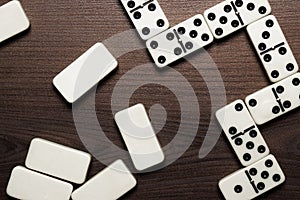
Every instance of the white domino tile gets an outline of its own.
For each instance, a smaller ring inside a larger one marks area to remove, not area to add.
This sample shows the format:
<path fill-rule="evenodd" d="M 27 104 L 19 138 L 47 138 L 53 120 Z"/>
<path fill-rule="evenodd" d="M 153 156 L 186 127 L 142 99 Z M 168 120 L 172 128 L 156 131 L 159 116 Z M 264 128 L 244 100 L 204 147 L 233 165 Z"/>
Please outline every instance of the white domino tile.
<path fill-rule="evenodd" d="M 1 42 L 19 33 L 24 31 L 30 27 L 30 23 L 24 11 L 20 2 L 16 0 L 13 0 L 5 4 L 0 7 L 0 42 Z"/>
<path fill-rule="evenodd" d="M 88 181 L 82 186 L 76 190 L 72 194 L 72 199 L 75 200 L 115 200 L 122 196 L 130 190 L 135 186 L 137 182 L 128 169 L 125 164 L 121 160 L 117 160 L 109 166 L 100 172 Z"/>
<path fill-rule="evenodd" d="M 198 14 L 186 20 L 150 39 L 146 43 L 148 49 L 156 65 L 161 68 L 166 66 L 208 45 L 213 42 L 214 39 L 206 22 L 201 14 Z"/>
<path fill-rule="evenodd" d="M 253 199 L 283 183 L 285 180 L 285 176 L 279 164 L 276 159 L 273 155 L 268 155 L 268 156 L 249 166 L 245 168 L 239 170 L 225 177 L 219 181 L 219 187 L 224 196 L 226 200 L 248 200 Z"/>
<path fill-rule="evenodd" d="M 216 116 L 225 134 L 238 158 L 243 166 L 248 166 L 261 159 L 268 155 L 270 151 L 263 137 L 251 116 L 244 102 L 239 99 L 222 108 L 216 112 Z"/>
<path fill-rule="evenodd" d="M 297 73 L 278 82 L 268 86 L 246 97 L 245 101 L 248 108 L 254 120 L 257 124 L 261 125 L 270 121 L 282 115 L 287 113 L 296 108 L 300 106 L 300 73 Z"/>
<path fill-rule="evenodd" d="M 94 45 L 71 64 L 55 77 L 53 81 L 53 84 L 69 103 L 73 103 L 81 97 L 88 91 L 92 88 L 112 71 L 117 67 L 118 63 L 117 61 L 105 46 L 101 43 L 97 43 Z"/>
<path fill-rule="evenodd" d="M 30 147 L 26 158 L 25 165 L 29 168 L 33 170 L 37 171 L 56 177 L 78 184 L 81 184 L 85 181 L 91 159 L 91 155 L 87 153 L 68 147 L 52 142 L 42 139 L 36 138 L 31 141 Z"/>
<path fill-rule="evenodd" d="M 157 0 L 120 0 L 124 7 L 127 13 L 135 27 L 140 36 L 143 40 L 146 40 L 151 38 L 169 28 L 169 22 Z"/>
<path fill-rule="evenodd" d="M 274 15 L 269 15 L 251 24 L 247 27 L 247 31 L 251 40 L 262 63 L 266 71 L 269 78 L 271 82 L 277 82 L 297 72 L 299 68 L 296 60 L 291 49 L 277 20 Z"/>
<path fill-rule="evenodd" d="M 216 39 L 220 39 L 233 33 L 248 25 L 265 16 L 271 13 L 271 7 L 268 0 L 226 0 L 204 11 L 204 16 L 213 34 Z"/>
<path fill-rule="evenodd" d="M 69 200 L 73 189 L 73 186 L 70 184 L 42 174 L 32 171 L 20 166 L 16 166 L 12 171 L 6 191 L 8 195 L 17 199 L 28 200 Z"/>
<path fill-rule="evenodd" d="M 115 115 L 115 120 L 117 124 L 128 150 L 134 165 L 137 170 L 144 170 L 151 167 L 161 163 L 164 161 L 164 154 L 162 150 L 146 112 L 145 108 L 142 104 L 138 104 L 127 109 L 123 110 L 119 112 Z"/>

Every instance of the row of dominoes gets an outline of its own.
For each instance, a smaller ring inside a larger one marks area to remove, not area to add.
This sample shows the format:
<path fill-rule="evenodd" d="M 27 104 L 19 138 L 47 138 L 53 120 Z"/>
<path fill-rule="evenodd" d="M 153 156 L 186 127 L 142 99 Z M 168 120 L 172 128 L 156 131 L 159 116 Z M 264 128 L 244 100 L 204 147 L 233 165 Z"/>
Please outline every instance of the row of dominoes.
<path fill-rule="evenodd" d="M 163 67 L 213 42 L 213 37 L 220 39 L 248 25 L 247 31 L 268 75 L 269 79 L 273 82 L 277 82 L 293 74 L 298 71 L 298 65 L 277 20 L 274 16 L 266 16 L 271 12 L 271 8 L 267 0 L 245 0 L 225 1 L 205 11 L 204 16 L 200 15 L 196 15 L 181 23 L 169 29 L 169 23 L 157 0 L 151 0 L 147 1 L 141 0 L 121 0 L 122 3 L 141 37 L 146 40 L 147 47 L 157 66 Z M 0 7 L 0 25 L 2 28 L 0 34 L 0 42 L 14 35 L 27 29 L 30 24 L 21 5 L 18 0 L 14 0 Z M 94 74 L 95 78 L 89 78 L 91 83 L 83 83 L 89 89 L 110 72 L 110 67 L 115 66 L 110 56 L 107 58 L 98 54 L 93 57 L 87 56 L 96 51 L 102 53 L 98 48 L 91 48 L 85 55 L 85 60 L 91 60 L 88 62 L 81 62 L 80 65 L 86 65 L 101 62 L 103 67 L 84 71 L 89 75 Z M 78 68 L 72 65 L 62 73 L 66 75 L 65 79 L 69 79 L 68 73 L 73 74 Z M 72 92 L 75 87 L 74 83 L 65 84 L 68 90 Z M 103 52 L 107 54 L 107 49 L 102 48 Z M 75 91 L 81 92 L 80 88 Z M 58 85 L 58 89 L 63 86 Z M 64 93 L 63 89 L 59 90 Z M 76 87 L 80 87 L 79 83 Z"/>
<path fill-rule="evenodd" d="M 222 38 L 246 26 L 247 26 L 247 31 L 268 75 L 269 79 L 273 82 L 277 82 L 297 72 L 299 68 L 297 63 L 276 18 L 273 15 L 267 16 L 271 12 L 271 8 L 267 0 L 227 0 L 205 11 L 203 16 L 199 14 L 194 16 L 183 22 L 169 29 L 169 23 L 161 8 L 156 0 L 151 0 L 147 1 L 141 0 L 121 0 L 137 30 L 143 39 L 147 40 L 146 45 L 157 66 L 163 67 L 213 42 L 213 36 L 218 39 Z M 68 101 L 72 103 L 76 100 L 96 84 L 117 66 L 117 62 L 106 48 L 97 44 L 90 49 L 57 76 L 54 81 L 54 84 L 57 88 Z M 27 29 L 30 24 L 28 19 L 19 1 L 14 0 L 0 7 L 0 23 L 0 27 L 4 27 L 0 32 L 0 42 L 5 40 L 14 35 Z M 79 84 L 76 82 L 79 73 L 83 80 Z M 103 63 L 100 67 L 96 63 Z M 89 65 L 94 66 L 81 69 Z"/>
<path fill-rule="evenodd" d="M 219 186 L 226 199 L 252 199 L 279 185 L 284 182 L 285 177 L 279 165 L 274 156 L 269 155 L 270 151 L 263 137 L 256 124 L 263 124 L 284 114 L 300 106 L 300 73 L 296 73 L 272 85 L 266 87 L 246 97 L 246 104 L 241 100 L 237 100 L 221 109 L 216 112 L 216 116 L 225 134 L 242 165 L 247 167 L 226 177 L 219 181 Z M 274 164 L 269 168 L 265 162 L 271 162 Z"/>
<path fill-rule="evenodd" d="M 242 100 L 238 100 L 216 112 L 216 116 L 242 165 L 247 167 L 226 177 L 219 181 L 219 186 L 225 198 L 231 200 L 252 199 L 284 182 L 285 177 L 278 163 L 273 155 L 269 155 L 270 151 L 256 124 L 263 124 L 300 106 L 300 73 L 295 74 L 298 70 L 298 65 L 276 18 L 270 14 L 271 8 L 267 0 L 256 1 L 256 0 L 227 0 L 203 12 L 205 16 L 197 15 L 151 38 L 146 42 L 147 47 L 157 66 L 163 67 L 209 44 L 213 41 L 212 35 L 217 39 L 222 38 L 246 26 L 248 34 L 262 62 L 270 80 L 276 83 L 248 96 L 246 99 L 247 107 Z M 131 18 L 137 29 L 141 28 L 140 24 L 135 24 L 135 20 L 144 20 L 144 23 L 154 19 L 147 16 L 143 19 L 135 19 Z M 164 16 L 160 9 L 158 13 L 162 16 Z M 126 1 L 122 1 L 125 7 Z"/>
<path fill-rule="evenodd" d="M 234 32 L 247 25 L 247 30 L 252 41 L 271 81 L 277 82 L 297 72 L 298 70 L 298 65 L 280 27 L 278 22 L 273 15 L 265 16 L 271 12 L 270 6 L 267 0 L 261 1 L 225 1 L 205 11 L 203 16 L 199 14 L 194 16 L 183 22 L 165 31 L 168 26 L 168 22 L 159 5 L 156 0 L 145 2 L 143 1 L 121 0 L 142 38 L 147 39 L 146 45 L 157 66 L 162 67 L 183 57 L 212 42 L 214 37 L 219 38 L 224 37 Z M 105 46 L 101 43 L 97 43 L 54 78 L 53 82 L 55 86 L 65 98 L 68 102 L 73 103 L 81 97 L 86 92 L 117 67 L 117 61 Z M 154 25 L 156 21 L 165 21 L 164 26 L 159 28 Z M 142 37 L 143 32 L 149 33 L 149 35 Z M 230 24 L 235 24 L 236 22 L 240 25 L 232 27 Z M 222 34 L 217 34 L 221 28 Z M 143 31 L 145 28 L 150 31 Z M 136 14 L 139 18 L 135 19 Z M 101 67 L 98 63 L 102 63 Z"/>
<path fill-rule="evenodd" d="M 85 183 L 85 181 L 91 160 L 91 155 L 87 153 L 42 139 L 37 138 L 32 140 L 28 152 L 25 163 L 26 168 L 19 165 L 13 169 L 11 175 L 7 188 L 7 194 L 12 197 L 19 199 L 42 200 L 69 200 L 71 196 L 73 200 L 92 200 L 96 199 L 111 200 L 117 199 L 133 188 L 138 183 L 121 159 L 114 162 Z M 141 171 L 157 165 L 164 161 L 164 154 L 154 132 L 144 107 L 141 103 L 116 113 L 115 119 L 128 150 L 135 168 Z M 84 184 L 73 192 L 73 186 L 69 183 Z M 144 135 L 140 135 L 141 131 Z"/>
<path fill-rule="evenodd" d="M 216 112 L 216 116 L 237 157 L 245 168 L 239 170 L 227 176 L 219 181 L 219 187 L 225 198 L 231 200 L 252 199 L 264 193 L 281 184 L 285 181 L 285 176 L 279 164 L 273 155 L 269 155 L 270 151 L 265 141 L 256 124 L 261 125 L 290 111 L 300 106 L 300 73 L 296 73 L 298 70 L 298 65 L 286 40 L 277 20 L 274 16 L 270 15 L 251 23 L 247 27 L 247 31 L 271 81 L 276 83 L 260 90 L 246 97 L 245 103 L 241 100 L 237 100 L 221 109 Z M 212 15 L 212 19 L 216 16 Z"/>
<path fill-rule="evenodd" d="M 246 26 L 249 35 L 264 66 L 269 78 L 273 82 L 277 82 L 293 74 L 298 71 L 298 65 L 295 59 L 284 35 L 275 17 L 271 15 L 264 19 L 258 20 L 272 13 L 268 0 L 226 0 L 209 9 L 204 12 L 204 17 L 200 14 L 192 17 L 181 23 L 169 29 L 169 23 L 161 8 L 156 0 L 148 1 L 139 0 L 135 1 L 131 0 L 121 0 L 122 3 L 136 28 L 142 39 L 148 40 L 146 43 L 148 49 L 155 62 L 158 67 L 163 67 L 213 42 L 213 37 L 220 39 L 233 33 Z M 163 21 L 163 26 L 158 22 Z M 158 9 L 149 9 L 155 7 Z M 137 12 L 139 17 L 136 17 Z"/>
<path fill-rule="evenodd" d="M 299 106 L 300 101 L 299 97 L 300 73 L 295 74 L 298 70 L 298 65 L 295 59 L 276 18 L 270 14 L 271 8 L 267 0 L 227 0 L 205 11 L 203 16 L 199 14 L 169 29 L 169 23 L 156 0 L 143 1 L 121 0 L 140 35 L 146 42 L 149 51 L 158 67 L 163 67 L 213 42 L 213 37 L 220 39 L 246 26 L 247 31 L 271 81 L 276 83 L 248 96 L 245 103 L 240 99 L 218 111 L 216 115 L 224 131 L 239 159 L 246 168 L 240 170 L 224 178 L 219 182 L 219 186 L 226 199 L 252 199 L 280 184 L 284 181 L 285 177 L 278 163 L 273 155 L 269 155 L 269 149 L 256 125 L 265 123 Z M 53 80 L 54 85 L 69 102 L 73 103 L 109 73 L 117 67 L 117 61 L 103 44 L 97 43 L 58 75 Z M 165 159 L 163 153 L 142 105 L 137 105 L 117 114 L 115 118 L 128 149 L 136 169 L 143 170 L 160 163 Z M 17 167 L 13 172 L 8 187 L 8 194 L 16 196 L 25 191 L 13 187 L 22 185 L 28 176 L 32 177 L 39 176 L 39 178 L 31 178 L 39 183 L 41 175 L 21 167 Z M 97 194 L 95 190 L 82 188 L 93 188 L 97 180 L 92 179 L 73 193 L 72 198 L 77 199 L 75 194 L 79 193 L 78 199 L 87 199 L 89 195 Z M 66 179 L 64 175 L 58 175 L 45 170 L 39 171 L 59 178 Z M 139 139 L 141 131 L 145 134 L 141 144 Z M 46 181 L 42 183 L 48 183 L 50 177 L 44 176 Z M 116 194 L 110 194 L 106 197 L 109 199 Z M 19 12 L 20 4 L 12 3 L 17 6 Z M 100 61 L 103 66 L 97 66 Z M 145 151 L 145 145 L 150 148 Z M 18 196 L 17 198 L 27 198 Z"/>
<path fill-rule="evenodd" d="M 227 176 L 219 181 L 219 187 L 226 199 L 234 200 L 245 199 L 252 199 L 264 193 L 281 184 L 285 181 L 285 176 L 277 161 L 273 155 L 269 155 L 270 151 L 256 124 L 261 125 L 290 111 L 300 106 L 300 73 L 296 73 L 298 70 L 298 65 L 286 40 L 277 20 L 274 16 L 270 15 L 256 21 L 247 27 L 247 31 L 271 81 L 276 83 L 260 90 L 246 97 L 245 104 L 242 100 L 238 100 L 217 111 L 216 116 L 224 132 L 239 160 L 245 168 L 239 170 Z"/>

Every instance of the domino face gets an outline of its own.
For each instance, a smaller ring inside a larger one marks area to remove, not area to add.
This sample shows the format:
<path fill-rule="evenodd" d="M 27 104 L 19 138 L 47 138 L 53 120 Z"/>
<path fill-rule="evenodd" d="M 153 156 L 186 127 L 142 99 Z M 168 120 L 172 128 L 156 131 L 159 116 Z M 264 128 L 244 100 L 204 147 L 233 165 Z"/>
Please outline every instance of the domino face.
<path fill-rule="evenodd" d="M 260 90 L 246 97 L 245 101 L 250 112 L 255 122 L 260 125 L 265 123 L 286 113 L 300 106 L 300 73 L 297 73 L 281 81 Z"/>
<path fill-rule="evenodd" d="M 97 43 L 89 49 L 76 60 L 66 68 L 53 79 L 53 84 L 63 96 L 69 103 L 73 103 L 81 97 L 101 80 L 117 67 L 118 63 L 117 61 L 104 45 L 101 43 Z"/>
<path fill-rule="evenodd" d="M 129 108 L 119 112 L 115 116 L 115 120 L 117 124 L 128 150 L 134 165 L 137 170 L 144 170 L 153 166 L 159 164 L 164 161 L 164 154 L 148 117 L 145 109 L 142 104 L 138 104 Z"/>
<path fill-rule="evenodd" d="M 216 112 L 216 116 L 220 124 L 223 129 L 226 136 L 233 148 L 242 165 L 244 166 L 248 166 L 268 155 L 270 151 L 267 145 L 255 123 L 252 118 L 246 106 L 242 100 L 236 100 L 236 101 L 228 105 L 221 109 Z"/>
<path fill-rule="evenodd" d="M 27 169 L 20 166 L 16 166 L 13 170 L 11 174 L 9 182 L 6 190 L 8 195 L 15 198 L 19 199 L 42 200 L 69 200 L 73 189 L 72 185 L 68 183 L 49 177 Z"/>
<path fill-rule="evenodd" d="M 268 0 L 226 0 L 205 11 L 204 16 L 213 34 L 216 39 L 220 39 L 238 30 L 259 19 L 271 13 L 271 7 Z"/>
<path fill-rule="evenodd" d="M 169 23 L 162 9 L 157 0 L 121 0 L 121 2 L 134 25 L 138 32 L 140 36 L 143 40 L 146 40 L 151 38 L 169 28 Z"/>
<path fill-rule="evenodd" d="M 106 200 L 116 200 L 134 187 L 137 183 L 135 179 L 127 168 L 125 164 L 121 160 L 117 160 L 105 169 L 96 175 L 79 188 L 72 193 L 72 200 L 93 200 L 97 199 Z"/>
<path fill-rule="evenodd" d="M 32 140 L 26 159 L 25 164 L 27 168 L 34 170 L 53 176 L 72 182 L 77 184 L 81 184 L 85 181 L 87 173 L 91 159 L 91 155 L 87 153 L 68 147 L 58 144 L 42 139 L 37 138 Z"/>
<path fill-rule="evenodd" d="M 224 196 L 227 200 L 231 200 L 252 199 L 268 191 L 281 184 L 285 181 L 285 176 L 277 161 L 273 155 L 269 155 L 263 159 L 243 169 L 239 170 L 228 176 L 224 178 L 219 181 L 219 187 Z"/>
<path fill-rule="evenodd" d="M 0 42 L 1 42 L 15 35 L 24 31 L 30 27 L 30 23 L 24 11 L 20 2 L 16 0 L 13 0 L 0 7 Z"/>
<path fill-rule="evenodd" d="M 272 15 L 270 15 L 251 24 L 247 27 L 247 31 L 258 54 L 262 62 L 270 80 L 273 82 L 277 82 L 297 72 L 299 68 L 296 60 L 284 35 L 276 18 Z"/>
<path fill-rule="evenodd" d="M 146 45 L 153 59 L 158 67 L 164 67 L 173 62 L 201 48 L 209 44 L 213 41 L 213 37 L 202 15 L 198 15 L 194 16 L 185 21 L 162 33 L 147 41 Z"/>

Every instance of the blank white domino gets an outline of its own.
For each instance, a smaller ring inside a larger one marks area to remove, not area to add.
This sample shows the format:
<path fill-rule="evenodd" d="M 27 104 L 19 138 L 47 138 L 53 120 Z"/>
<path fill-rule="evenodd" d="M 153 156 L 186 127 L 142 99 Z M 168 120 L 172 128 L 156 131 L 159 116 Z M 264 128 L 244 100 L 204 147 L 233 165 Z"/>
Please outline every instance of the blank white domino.
<path fill-rule="evenodd" d="M 273 82 L 277 82 L 297 72 L 299 68 L 297 62 L 287 41 L 285 37 L 275 16 L 271 15 L 252 23 L 247 27 L 247 31 L 255 48 L 257 53 L 263 64 L 269 78 Z"/>
<path fill-rule="evenodd" d="M 140 36 L 143 40 L 146 40 L 153 37 L 154 36 L 165 30 L 169 28 L 169 23 L 162 9 L 157 0 L 120 0 Z"/>
<path fill-rule="evenodd" d="M 13 0 L 0 7 L 0 42 L 1 42 L 15 35 L 24 31 L 30 27 L 30 23 L 24 11 L 20 2 L 16 0 Z"/>
<path fill-rule="evenodd" d="M 27 169 L 20 166 L 16 166 L 13 170 L 10 177 L 6 191 L 9 196 L 19 199 L 28 200 L 69 200 L 73 189 L 73 186 L 70 184 L 41 174 Z"/>
<path fill-rule="evenodd" d="M 210 8 L 204 12 L 204 16 L 213 34 L 216 39 L 220 39 L 236 31 L 271 13 L 271 7 L 268 0 L 226 0 Z"/>
<path fill-rule="evenodd" d="M 135 186 L 137 182 L 128 169 L 122 160 L 117 160 L 109 166 L 100 172 L 88 181 L 82 186 L 76 190 L 72 194 L 72 200 L 94 200 L 98 199 L 105 200 L 115 200 L 122 196 L 130 190 Z"/>
<path fill-rule="evenodd" d="M 43 173 L 63 179 L 77 184 L 81 184 L 85 181 L 87 173 L 91 159 L 91 155 L 87 153 L 68 147 L 58 144 L 42 139 L 36 138 L 31 141 L 30 147 L 26 158 L 25 165 L 29 168 Z"/>
<path fill-rule="evenodd" d="M 137 170 L 144 170 L 153 166 L 159 164 L 164 161 L 164 154 L 162 150 L 146 112 L 145 108 L 142 104 L 138 104 L 129 108 L 119 112 L 115 116 L 115 120 L 121 133 L 133 162 L 134 165 Z"/>
<path fill-rule="evenodd" d="M 269 149 L 265 141 L 250 114 L 246 106 L 242 100 L 237 100 L 232 103 L 222 108 L 216 112 L 216 116 L 220 124 L 223 129 L 226 136 L 240 161 L 243 166 L 248 166 L 261 159 L 269 154 Z"/>
<path fill-rule="evenodd" d="M 253 199 L 266 192 L 281 184 L 285 181 L 285 176 L 280 166 L 277 161 L 273 155 L 270 155 L 245 168 L 239 170 L 230 175 L 227 176 L 219 181 L 219 187 L 224 196 L 228 200 L 248 200 Z"/>
<path fill-rule="evenodd" d="M 265 123 L 282 115 L 300 106 L 300 73 L 297 73 L 281 81 L 269 86 L 262 89 L 246 97 L 245 101 L 248 108 L 255 122 L 260 125 Z"/>
<path fill-rule="evenodd" d="M 53 84 L 63 96 L 69 103 L 73 103 L 81 97 L 112 71 L 117 67 L 118 63 L 117 61 L 105 46 L 101 43 L 97 43 L 94 45 L 71 64 L 60 73 L 53 79 Z"/>
<path fill-rule="evenodd" d="M 201 14 L 198 14 L 186 20 L 164 32 L 148 40 L 146 44 L 149 51 L 153 59 L 158 67 L 164 67 L 189 54 L 213 42 L 213 36 L 211 33 L 209 28 Z"/>

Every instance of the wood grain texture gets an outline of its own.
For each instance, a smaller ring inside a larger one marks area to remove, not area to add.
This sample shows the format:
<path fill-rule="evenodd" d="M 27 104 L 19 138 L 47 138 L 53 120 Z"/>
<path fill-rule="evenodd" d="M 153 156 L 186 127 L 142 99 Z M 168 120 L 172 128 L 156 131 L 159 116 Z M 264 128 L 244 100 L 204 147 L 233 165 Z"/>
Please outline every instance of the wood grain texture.
<path fill-rule="evenodd" d="M 97 41 L 102 41 L 117 33 L 125 31 L 133 27 L 119 1 L 115 0 L 98 1 L 94 0 L 55 0 L 49 1 L 23 0 L 22 4 L 31 22 L 31 29 L 5 42 L 0 45 L 0 190 L 0 200 L 10 199 L 5 192 L 7 182 L 12 168 L 17 165 L 24 165 L 25 158 L 31 139 L 35 137 L 40 137 L 83 150 L 85 149 L 78 136 L 73 122 L 71 106 L 67 104 L 52 86 L 52 78 Z M 205 82 L 186 61 L 179 61 L 174 68 L 186 78 L 195 90 L 200 104 L 201 118 L 198 132 L 193 143 L 180 159 L 163 169 L 155 172 L 135 175 L 138 181 L 138 185 L 134 190 L 127 194 L 121 199 L 163 199 L 167 200 L 176 199 L 224 199 L 218 189 L 217 184 L 220 179 L 241 167 L 223 133 L 217 144 L 209 155 L 203 159 L 198 159 L 198 152 L 206 133 L 211 114 L 209 106 L 210 100 Z M 221 74 L 225 84 L 228 102 L 243 98 L 270 83 L 244 29 L 234 34 L 221 41 L 215 42 L 206 49 L 219 68 Z M 298 109 L 282 117 L 260 127 L 272 153 L 277 157 L 287 177 L 287 181 L 281 186 L 258 199 L 295 200 L 300 199 L 300 110 Z M 96 98 L 96 111 L 100 122 L 107 136 L 115 144 L 124 149 L 124 145 L 118 133 L 110 108 L 110 100 L 113 88 L 119 79 L 128 71 L 141 64 L 151 62 L 150 54 L 145 49 L 129 53 L 119 58 L 119 68 L 98 87 Z M 158 136 L 163 145 L 169 143 L 176 133 L 180 119 L 180 108 L 173 94 L 165 88 L 154 85 L 146 85 L 135 92 L 130 101 L 131 104 L 142 102 L 148 108 L 155 103 L 160 103 L 165 106 L 169 118 Z M 278 19 L 297 60 L 300 61 L 300 15 L 298 11 L 300 4 L 299 0 L 270 0 L 274 14 Z M 159 0 L 162 7 L 172 26 L 220 2 L 220 0 L 201 1 L 197 0 L 179 0 L 175 1 Z M 105 167 L 94 158 L 88 177 L 92 176 Z M 0 4 L 5 4 L 7 0 L 0 0 Z"/>

